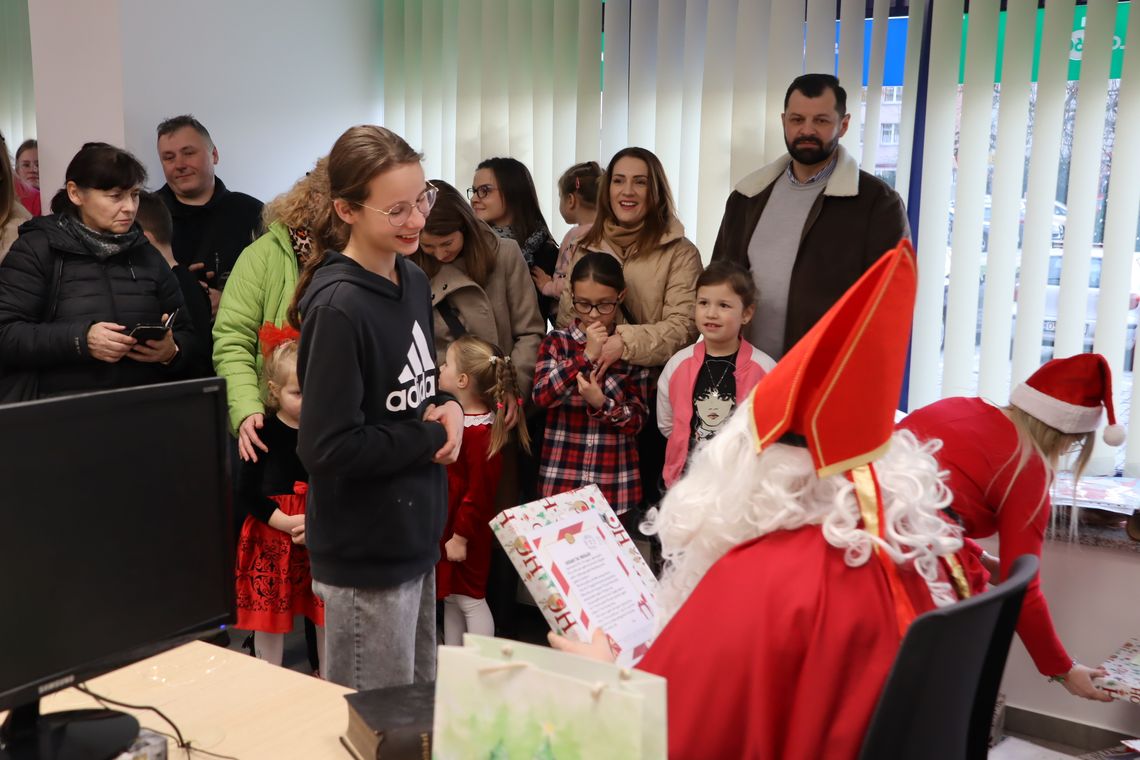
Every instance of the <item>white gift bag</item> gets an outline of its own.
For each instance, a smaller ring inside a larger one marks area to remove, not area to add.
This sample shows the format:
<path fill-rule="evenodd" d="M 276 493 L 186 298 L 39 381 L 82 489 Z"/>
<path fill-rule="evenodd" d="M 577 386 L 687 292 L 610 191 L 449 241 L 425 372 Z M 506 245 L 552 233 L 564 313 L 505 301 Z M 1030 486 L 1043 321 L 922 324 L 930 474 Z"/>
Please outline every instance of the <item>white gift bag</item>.
<path fill-rule="evenodd" d="M 432 756 L 438 760 L 467 760 L 471 758 L 499 760 L 600 760 L 611 757 L 626 760 L 664 760 L 667 756 L 666 707 L 666 682 L 658 676 L 530 644 L 467 634 L 462 647 L 441 646 L 438 653 Z"/>

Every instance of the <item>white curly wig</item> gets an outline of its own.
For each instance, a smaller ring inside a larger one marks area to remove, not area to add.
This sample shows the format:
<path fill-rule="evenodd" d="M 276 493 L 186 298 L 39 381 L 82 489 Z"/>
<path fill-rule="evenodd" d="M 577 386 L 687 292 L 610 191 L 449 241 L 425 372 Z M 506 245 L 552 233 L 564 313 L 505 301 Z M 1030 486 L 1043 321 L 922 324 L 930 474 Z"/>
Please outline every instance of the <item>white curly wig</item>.
<path fill-rule="evenodd" d="M 842 474 L 819 479 L 807 449 L 777 443 L 757 455 L 751 426 L 752 398 L 740 405 L 719 435 L 694 452 L 687 474 L 668 491 L 659 509 L 650 510 L 642 531 L 659 536 L 667 563 L 657 595 L 662 612 L 657 625 L 664 627 L 711 566 L 735 546 L 775 531 L 795 529 L 807 525 L 820 525 L 826 542 L 844 551 L 846 564 L 855 568 L 868 562 L 876 544 L 898 563 L 910 560 L 927 583 L 939 607 L 957 600 L 949 583 L 937 581 L 937 558 L 961 548 L 960 530 L 938 514 L 951 503 L 951 494 L 942 481 L 934 456 L 941 442 L 922 444 L 908 431 L 895 432 L 888 452 L 874 463 L 884 503 L 886 540 L 860 529 L 860 513 L 852 483 Z"/>

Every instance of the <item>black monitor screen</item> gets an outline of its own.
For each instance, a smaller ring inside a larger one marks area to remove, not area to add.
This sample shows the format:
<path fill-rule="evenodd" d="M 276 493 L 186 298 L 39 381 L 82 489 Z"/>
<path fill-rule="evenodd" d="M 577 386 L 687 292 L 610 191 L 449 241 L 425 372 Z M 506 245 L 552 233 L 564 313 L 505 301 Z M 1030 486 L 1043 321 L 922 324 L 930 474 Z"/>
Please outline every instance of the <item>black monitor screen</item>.
<path fill-rule="evenodd" d="M 79 396 L 0 408 L 0 709 L 15 705 L 158 650 L 155 645 L 230 622 L 233 607 L 232 544 L 224 421 L 225 391 L 221 380 L 204 380 Z"/>

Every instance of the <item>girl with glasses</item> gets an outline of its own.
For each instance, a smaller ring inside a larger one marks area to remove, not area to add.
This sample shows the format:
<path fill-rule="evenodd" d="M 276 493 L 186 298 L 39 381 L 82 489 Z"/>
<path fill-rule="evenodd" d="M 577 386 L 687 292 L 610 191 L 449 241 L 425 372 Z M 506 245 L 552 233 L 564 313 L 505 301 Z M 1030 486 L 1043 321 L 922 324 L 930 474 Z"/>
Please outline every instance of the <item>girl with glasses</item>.
<path fill-rule="evenodd" d="M 419 248 L 420 233 L 437 194 L 425 180 L 420 156 L 402 138 L 379 126 L 356 126 L 336 141 L 328 157 L 328 176 L 335 237 L 345 241 L 341 251 L 327 249 L 306 258 L 289 318 L 301 331 L 297 372 L 304 398 L 296 451 L 310 476 L 305 529 L 315 593 L 325 602 L 325 676 L 331 681 L 357 689 L 381 688 L 435 679 L 435 568 L 447 512 L 446 466 L 458 459 L 464 415 L 455 397 L 438 392 L 430 286 L 426 275 L 406 258 Z"/>
<path fill-rule="evenodd" d="M 550 233 L 540 207 L 533 179 L 526 166 L 515 158 L 496 157 L 483 160 L 477 167 L 468 195 L 477 217 L 490 225 L 501 236 L 514 240 L 518 245 L 529 270 L 533 272 L 537 269 L 550 278 L 554 275 L 558 254 L 558 248 Z M 544 315 L 549 315 L 554 307 L 554 300 L 540 293 L 536 288 L 540 309 Z"/>
<path fill-rule="evenodd" d="M 648 418 L 649 370 L 619 360 L 603 372 L 600 365 L 606 340 L 614 334 L 618 310 L 627 293 L 620 263 L 608 253 L 590 253 L 581 258 L 572 271 L 568 290 L 576 317 L 567 328 L 550 332 L 541 345 L 535 378 L 534 401 L 548 411 L 539 472 L 541 496 L 547 497 L 593 483 L 598 485 L 614 512 L 625 521 L 633 519 L 642 496 L 637 436 Z"/>

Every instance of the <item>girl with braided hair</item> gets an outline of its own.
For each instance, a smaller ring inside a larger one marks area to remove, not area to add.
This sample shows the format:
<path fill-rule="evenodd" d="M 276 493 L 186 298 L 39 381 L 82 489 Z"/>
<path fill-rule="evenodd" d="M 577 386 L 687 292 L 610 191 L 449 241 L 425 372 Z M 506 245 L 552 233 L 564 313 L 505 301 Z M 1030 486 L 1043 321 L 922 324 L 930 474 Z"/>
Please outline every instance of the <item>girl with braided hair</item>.
<path fill-rule="evenodd" d="M 502 470 L 501 450 L 509 438 L 508 411 L 524 403 L 512 361 L 498 347 L 472 335 L 465 335 L 454 341 L 447 349 L 445 362 L 440 367 L 440 390 L 455 395 L 464 408 L 464 442 L 458 461 L 448 466 L 448 515 L 442 541 L 441 558 L 436 570 L 437 598 L 444 599 L 444 643 L 459 646 L 464 632 L 494 636 L 494 619 L 486 599 L 493 538 L 489 523 L 498 511 L 495 497 Z M 525 424 L 516 427 L 520 447 L 529 452 L 529 439 Z"/>

